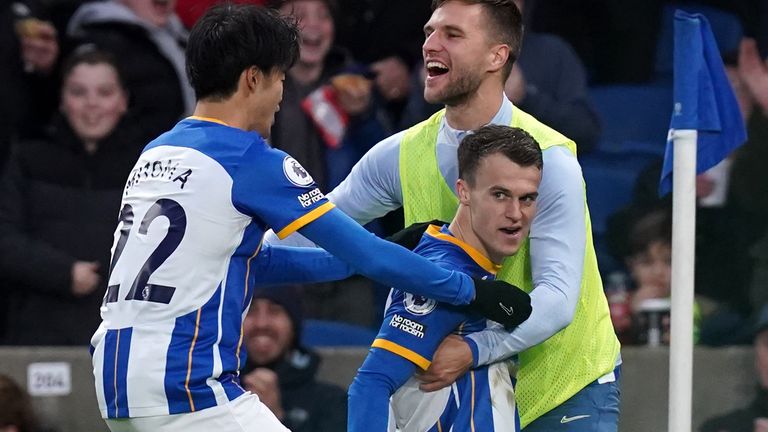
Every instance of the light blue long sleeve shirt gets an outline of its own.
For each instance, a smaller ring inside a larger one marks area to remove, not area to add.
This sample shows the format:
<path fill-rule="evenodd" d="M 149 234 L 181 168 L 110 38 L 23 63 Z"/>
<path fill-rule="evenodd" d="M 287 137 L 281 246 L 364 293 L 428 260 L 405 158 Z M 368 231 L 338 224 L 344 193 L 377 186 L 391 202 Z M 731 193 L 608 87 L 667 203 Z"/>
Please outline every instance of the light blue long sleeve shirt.
<path fill-rule="evenodd" d="M 564 146 L 554 146 L 543 151 L 544 166 L 537 207 L 537 213 L 532 223 L 530 238 L 530 251 L 534 289 L 531 294 L 533 312 L 530 318 L 511 333 L 499 327 L 467 336 L 477 345 L 475 364 L 482 365 L 504 359 L 542 342 L 572 322 L 579 297 L 586 243 L 585 224 L 585 202 L 581 169 L 575 156 Z M 347 178 L 327 196 L 340 209 L 360 223 L 364 224 L 402 206 L 403 200 L 399 169 L 399 152 L 404 131 L 379 142 L 356 164 Z M 465 132 L 451 128 L 443 117 L 440 126 L 436 150 L 439 168 L 448 185 L 455 185 L 458 175 L 457 147 Z M 490 123 L 510 125 L 515 108 L 505 96 L 501 105 Z"/>

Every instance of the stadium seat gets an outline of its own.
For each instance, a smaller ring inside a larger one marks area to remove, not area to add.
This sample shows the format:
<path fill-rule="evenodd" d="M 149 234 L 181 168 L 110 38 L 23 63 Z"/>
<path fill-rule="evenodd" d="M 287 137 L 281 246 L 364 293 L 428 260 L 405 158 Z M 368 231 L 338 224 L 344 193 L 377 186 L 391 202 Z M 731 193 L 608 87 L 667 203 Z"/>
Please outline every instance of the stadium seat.
<path fill-rule="evenodd" d="M 699 13 L 705 16 L 711 27 L 721 54 L 731 53 L 738 49 L 740 41 L 745 34 L 742 25 L 737 15 L 720 9 L 691 2 L 679 2 L 665 5 L 663 9 L 659 37 L 657 45 L 655 70 L 659 77 L 671 77 L 673 67 L 674 33 L 674 10 L 679 9 L 689 13 Z"/>
<path fill-rule="evenodd" d="M 581 164 L 586 185 L 587 202 L 589 207 L 593 231 L 597 239 L 605 233 L 608 218 L 631 201 L 634 188 L 637 178 L 641 171 L 658 157 L 644 153 L 624 152 L 626 153 L 592 153 L 580 158 Z"/>
<path fill-rule="evenodd" d="M 672 83 L 652 83 L 641 85 L 609 85 L 590 88 L 590 95 L 602 125 L 602 133 L 597 148 L 598 152 L 611 153 L 646 153 L 656 156 L 663 155 L 672 109 Z"/>
<path fill-rule="evenodd" d="M 321 320 L 308 319 L 304 321 L 301 340 L 303 346 L 312 347 L 364 346 L 369 346 L 375 338 L 377 332 L 368 328 L 341 322 Z"/>

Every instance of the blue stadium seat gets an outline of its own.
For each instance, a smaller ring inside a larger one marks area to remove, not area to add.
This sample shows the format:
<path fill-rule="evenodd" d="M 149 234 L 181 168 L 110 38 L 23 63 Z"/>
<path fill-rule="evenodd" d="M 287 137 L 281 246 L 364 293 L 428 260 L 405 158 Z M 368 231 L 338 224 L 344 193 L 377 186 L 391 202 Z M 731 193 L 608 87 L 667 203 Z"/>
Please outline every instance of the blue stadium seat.
<path fill-rule="evenodd" d="M 597 147 L 598 151 L 608 153 L 646 153 L 656 156 L 663 155 L 672 109 L 672 83 L 653 83 L 642 85 L 609 85 L 590 88 L 590 95 L 602 125 L 602 134 Z"/>
<path fill-rule="evenodd" d="M 605 241 L 608 221 L 609 217 L 630 203 L 639 174 L 654 161 L 658 160 L 658 156 L 645 152 L 606 153 L 596 152 L 579 158 L 585 180 L 587 199 L 592 225 L 592 234 L 600 271 L 604 275 L 623 268 L 623 264 L 612 256 Z"/>
<path fill-rule="evenodd" d="M 375 337 L 377 332 L 368 328 L 341 322 L 321 320 L 306 319 L 304 323 L 301 340 L 303 345 L 309 347 L 327 347 L 350 346 L 370 346 Z"/>
<path fill-rule="evenodd" d="M 689 13 L 699 13 L 705 16 L 709 23 L 721 54 L 729 53 L 737 50 L 744 33 L 742 24 L 737 15 L 720 9 L 691 2 L 680 2 L 664 5 L 659 37 L 657 44 L 655 71 L 660 77 L 671 77 L 673 66 L 674 34 L 674 10 L 679 9 Z"/>
<path fill-rule="evenodd" d="M 579 159 L 581 164 L 586 185 L 587 202 L 589 207 L 593 231 L 596 238 L 600 238 L 605 233 L 608 218 L 618 210 L 630 203 L 637 178 L 641 171 L 658 158 L 657 156 L 644 153 L 597 153 L 589 154 Z"/>

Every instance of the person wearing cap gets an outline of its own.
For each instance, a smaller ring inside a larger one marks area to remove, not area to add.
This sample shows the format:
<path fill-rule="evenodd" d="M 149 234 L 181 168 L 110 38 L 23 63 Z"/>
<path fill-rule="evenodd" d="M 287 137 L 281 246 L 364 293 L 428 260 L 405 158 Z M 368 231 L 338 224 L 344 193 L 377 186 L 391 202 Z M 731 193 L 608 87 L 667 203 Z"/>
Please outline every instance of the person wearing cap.
<path fill-rule="evenodd" d="M 316 377 L 321 359 L 318 354 L 300 344 L 303 322 L 303 311 L 301 301 L 301 290 L 297 285 L 264 289 L 257 291 L 244 321 L 244 343 L 249 358 L 242 372 L 241 381 L 245 389 L 255 393 L 283 424 L 294 432 L 337 432 L 346 430 L 347 395 L 345 390 L 335 385 L 317 381 Z"/>
<path fill-rule="evenodd" d="M 757 378 L 756 394 L 752 402 L 747 406 L 708 420 L 702 425 L 700 432 L 768 432 L 768 304 L 764 304 L 760 311 L 756 324 L 754 341 L 755 363 Z"/>

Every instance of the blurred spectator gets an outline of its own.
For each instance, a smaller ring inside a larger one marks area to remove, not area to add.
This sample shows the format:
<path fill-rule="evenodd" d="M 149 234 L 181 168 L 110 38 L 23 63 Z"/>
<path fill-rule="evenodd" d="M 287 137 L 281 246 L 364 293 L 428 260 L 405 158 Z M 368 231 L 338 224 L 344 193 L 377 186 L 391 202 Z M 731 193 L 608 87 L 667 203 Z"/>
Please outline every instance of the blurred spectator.
<path fill-rule="evenodd" d="M 262 402 L 267 405 L 283 424 L 294 432 L 346 432 L 347 406 L 346 391 L 336 385 L 315 381 L 321 358 L 314 352 L 300 345 L 302 318 L 301 293 L 296 286 L 266 288 L 256 292 L 244 323 L 244 342 L 247 353 L 247 363 L 242 372 L 241 379 L 244 388 L 258 395 Z"/>
<path fill-rule="evenodd" d="M 421 46 L 424 41 L 423 27 L 431 15 L 429 0 L 338 0 L 339 8 L 339 15 L 337 23 L 339 45 L 350 50 L 355 59 L 364 62 L 376 73 L 376 88 L 387 102 L 387 108 L 393 124 L 398 124 L 407 99 L 413 92 L 411 88 L 411 74 L 421 62 Z"/>
<path fill-rule="evenodd" d="M 25 137 L 40 136 L 41 124 L 46 123 L 57 104 L 55 79 L 51 79 L 59 49 L 56 30 L 48 21 L 43 20 L 45 9 L 35 0 L 3 2 L 0 8 L 0 80 L 3 84 L 0 88 L 0 171 L 5 164 L 12 141 L 20 136 Z"/>
<path fill-rule="evenodd" d="M 8 306 L 6 343 L 17 345 L 86 345 L 99 323 L 99 306 L 103 296 L 116 215 L 125 181 L 143 145 L 132 138 L 132 127 L 124 119 L 127 102 L 127 95 L 114 62 L 109 55 L 92 49 L 83 49 L 75 52 L 63 67 L 60 115 L 55 119 L 48 139 L 21 143 L 15 150 L 0 184 L 0 272 L 5 280 L 3 297 Z"/>
<path fill-rule="evenodd" d="M 517 106 L 573 140 L 577 143 L 580 155 L 593 149 L 597 141 L 600 131 L 599 119 L 588 98 L 587 77 L 584 65 L 569 44 L 556 35 L 526 31 L 522 43 L 520 55 L 505 86 L 507 97 Z M 515 3 L 522 12 L 525 0 L 515 0 Z"/>
<path fill-rule="evenodd" d="M 28 394 L 13 380 L 8 376 L 0 374 L 0 432 L 33 432 L 37 431 L 32 405 Z"/>
<path fill-rule="evenodd" d="M 281 0 L 270 5 L 279 7 L 281 14 L 292 14 L 299 20 L 301 29 L 300 58 L 288 72 L 285 80 L 283 98 L 272 129 L 271 143 L 292 155 L 309 171 L 322 190 L 329 191 L 345 178 L 353 166 L 365 152 L 380 140 L 386 137 L 388 133 L 379 119 L 378 107 L 372 89 L 371 81 L 364 76 L 362 67 L 354 61 L 347 51 L 334 45 L 335 28 L 330 0 Z M 345 127 L 341 127 L 344 116 L 349 120 Z"/>
<path fill-rule="evenodd" d="M 616 325 L 617 331 L 622 327 L 625 331 L 623 343 L 649 343 L 649 310 L 660 315 L 660 342 L 669 344 L 669 308 L 668 301 L 671 297 L 672 219 L 671 209 L 665 208 L 650 211 L 639 217 L 631 224 L 627 237 L 627 247 L 624 261 L 631 277 L 632 289 L 629 297 L 631 320 L 629 327 Z M 694 342 L 698 344 L 702 319 L 702 312 L 711 313 L 714 308 L 712 302 L 698 295 L 694 304 Z M 612 307 L 612 320 L 616 319 Z"/>
<path fill-rule="evenodd" d="M 741 44 L 736 70 L 737 74 L 730 73 L 748 129 L 748 141 L 733 153 L 728 198 L 728 205 L 735 216 L 730 230 L 735 239 L 734 248 L 743 264 L 736 269 L 739 283 L 748 289 L 749 304 L 755 307 L 768 303 L 768 219 L 768 173 L 765 169 L 765 162 L 768 158 L 768 62 L 760 57 L 754 40 L 745 39 Z"/>
<path fill-rule="evenodd" d="M 283 99 L 276 114 L 270 142 L 293 156 L 310 172 L 321 190 L 329 191 L 344 179 L 354 165 L 367 150 L 389 134 L 381 118 L 385 118 L 365 69 L 355 62 L 348 52 L 334 44 L 335 27 L 333 17 L 333 3 L 329 0 L 285 0 L 269 3 L 273 7 L 279 7 L 281 14 L 293 14 L 301 23 L 300 60 L 288 71 L 284 84 Z M 354 277 L 345 281 L 314 285 L 305 292 L 308 315 L 314 318 L 339 320 L 366 326 L 374 322 L 372 283 L 361 277 Z M 348 308 L 350 301 L 358 304 L 360 308 Z"/>
<path fill-rule="evenodd" d="M 67 33 L 76 45 L 92 43 L 103 50 L 112 53 L 119 61 L 125 77 L 125 84 L 130 96 L 129 112 L 136 120 L 142 134 L 140 140 L 146 142 L 173 127 L 179 119 L 191 113 L 194 106 L 194 94 L 188 83 L 185 68 L 185 47 L 188 33 L 174 13 L 175 0 L 158 2 L 151 0 L 109 0 L 111 1 L 86 3 L 79 7 L 69 22 Z"/>
<path fill-rule="evenodd" d="M 177 0 L 176 9 L 176 13 L 179 17 L 186 28 L 190 29 L 205 12 L 207 9 L 216 4 L 222 3 L 225 0 Z M 265 4 L 267 0 L 229 0 L 233 3 L 245 3 L 262 5 Z"/>
<path fill-rule="evenodd" d="M 755 331 L 754 344 L 756 376 L 757 380 L 754 398 L 751 404 L 745 407 L 708 420 L 700 427 L 700 432 L 768 432 L 768 305 L 762 307 L 758 316 Z"/>
<path fill-rule="evenodd" d="M 629 233 L 629 253 L 625 260 L 635 287 L 630 308 L 636 315 L 639 311 L 639 306 L 644 300 L 654 298 L 668 298 L 671 294 L 671 214 L 666 210 L 659 210 L 650 213 L 638 220 L 631 229 Z"/>

